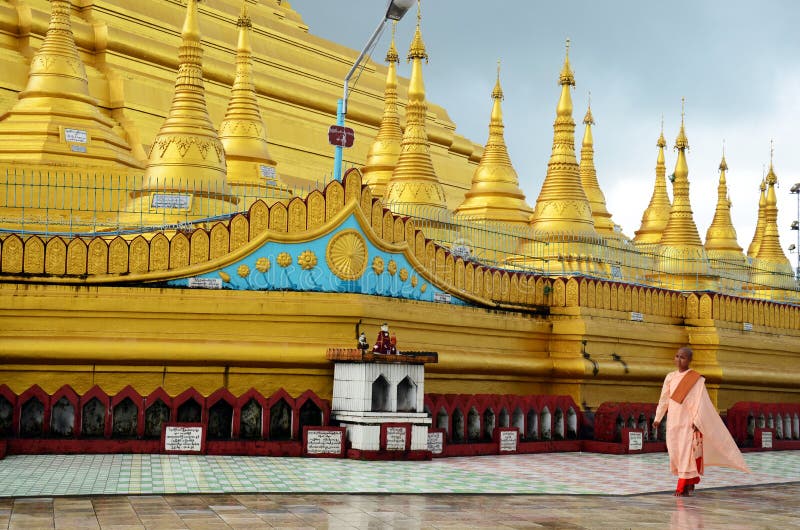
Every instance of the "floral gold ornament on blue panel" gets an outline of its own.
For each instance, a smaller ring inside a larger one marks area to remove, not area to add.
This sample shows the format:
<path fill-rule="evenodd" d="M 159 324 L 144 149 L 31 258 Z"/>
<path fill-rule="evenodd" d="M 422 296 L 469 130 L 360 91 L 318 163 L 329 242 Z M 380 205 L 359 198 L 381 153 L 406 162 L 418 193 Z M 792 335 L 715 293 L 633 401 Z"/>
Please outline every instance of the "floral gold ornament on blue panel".
<path fill-rule="evenodd" d="M 464 301 L 455 297 L 436 296 L 443 291 L 420 279 L 421 275 L 402 253 L 388 252 L 375 246 L 363 232 L 355 219 L 351 217 L 334 232 L 323 235 L 312 241 L 293 243 L 271 241 L 265 243 L 247 256 L 218 270 L 188 278 L 169 281 L 174 286 L 269 291 L 281 290 L 355 293 L 427 301 L 447 301 L 452 304 L 465 305 Z"/>

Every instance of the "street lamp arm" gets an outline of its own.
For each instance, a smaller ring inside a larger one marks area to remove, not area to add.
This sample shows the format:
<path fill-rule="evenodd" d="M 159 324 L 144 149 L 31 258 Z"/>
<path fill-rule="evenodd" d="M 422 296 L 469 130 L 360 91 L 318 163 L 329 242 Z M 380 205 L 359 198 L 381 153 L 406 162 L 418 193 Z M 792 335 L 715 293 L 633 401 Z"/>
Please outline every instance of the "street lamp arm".
<path fill-rule="evenodd" d="M 381 21 L 362 50 L 351 68 L 348 72 L 344 79 L 342 105 L 342 114 L 346 114 L 347 108 L 347 103 L 349 92 L 349 82 L 353 75 L 360 65 L 367 53 L 372 47 L 379 36 L 385 24 L 388 19 L 384 18 Z"/>

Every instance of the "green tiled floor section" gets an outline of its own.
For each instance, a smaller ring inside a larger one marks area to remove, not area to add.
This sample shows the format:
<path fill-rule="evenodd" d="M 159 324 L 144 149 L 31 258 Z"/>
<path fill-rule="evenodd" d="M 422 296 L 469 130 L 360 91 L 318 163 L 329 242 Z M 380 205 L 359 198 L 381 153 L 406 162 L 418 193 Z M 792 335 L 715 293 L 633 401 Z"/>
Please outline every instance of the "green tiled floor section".
<path fill-rule="evenodd" d="M 446 493 L 631 494 L 670 490 L 674 486 L 665 454 L 630 455 L 605 455 L 582 453 L 532 454 L 438 459 L 428 462 L 374 462 L 338 459 L 167 455 L 15 455 L 0 461 L 0 496 L 40 496 L 122 494 L 217 493 L 323 493 Z M 745 454 L 752 475 L 715 467 L 708 469 L 701 486 L 707 488 L 800 481 L 800 451 Z"/>

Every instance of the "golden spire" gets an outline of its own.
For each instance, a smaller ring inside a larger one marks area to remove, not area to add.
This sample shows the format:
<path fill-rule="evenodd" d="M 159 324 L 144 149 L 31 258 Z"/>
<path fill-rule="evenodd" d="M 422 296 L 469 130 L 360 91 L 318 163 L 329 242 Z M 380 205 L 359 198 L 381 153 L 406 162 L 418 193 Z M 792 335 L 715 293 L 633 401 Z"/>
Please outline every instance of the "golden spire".
<path fill-rule="evenodd" d="M 143 163 L 135 159 L 128 142 L 113 130 L 115 123 L 98 109 L 97 100 L 90 95 L 85 67 L 76 47 L 70 19 L 71 5 L 70 0 L 51 0 L 51 10 L 48 29 L 41 47 L 31 61 L 27 85 L 10 111 L 0 117 L 0 160 L 31 163 L 104 167 L 143 168 Z"/>
<path fill-rule="evenodd" d="M 779 233 L 777 222 L 777 199 L 775 191 L 775 186 L 777 183 L 777 176 L 774 171 L 773 162 L 773 149 L 771 145 L 770 163 L 768 172 L 765 179 L 767 187 L 764 212 L 764 224 L 762 240 L 754 257 L 761 261 L 766 260 L 772 262 L 784 262 L 789 263 L 780 244 Z"/>
<path fill-rule="evenodd" d="M 182 43 L 179 50 L 179 65 L 171 108 L 152 144 L 142 190 L 131 195 L 133 199 L 126 209 L 127 214 L 121 216 L 121 224 L 141 220 L 148 224 L 149 219 L 138 211 L 153 215 L 153 221 L 171 220 L 171 215 L 182 219 L 214 216 L 231 212 L 231 203 L 237 202 L 226 182 L 226 160 L 223 146 L 210 119 L 206 105 L 202 66 L 202 50 L 197 15 L 197 0 L 188 0 L 186 17 L 182 30 Z M 177 197 L 160 198 L 168 195 Z"/>
<path fill-rule="evenodd" d="M 474 221 L 495 221 L 519 225 L 528 225 L 533 209 L 525 202 L 525 196 L 519 186 L 518 176 L 511 163 L 504 138 L 504 129 L 501 102 L 504 97 L 500 81 L 500 62 L 498 61 L 497 79 L 491 95 L 493 102 L 489 126 L 489 135 L 482 158 L 473 175 L 471 189 L 466 193 L 464 201 L 456 209 L 456 214 Z"/>
<path fill-rule="evenodd" d="M 662 116 L 661 132 L 657 142 L 658 151 L 657 162 L 655 170 L 656 174 L 654 189 L 648 206 L 643 214 L 640 229 L 635 232 L 634 243 L 641 245 L 656 244 L 660 242 L 663 231 L 666 226 L 670 216 L 671 204 L 667 191 L 665 176 L 666 172 L 664 148 L 667 144 L 663 132 L 663 118 Z"/>
<path fill-rule="evenodd" d="M 385 59 L 388 64 L 388 68 L 384 96 L 384 111 L 379 130 L 367 156 L 367 161 L 362 171 L 364 181 L 370 188 L 374 196 L 383 197 L 389 180 L 396 165 L 401 151 L 401 143 L 403 136 L 403 131 L 400 124 L 397 108 L 397 88 L 398 84 L 396 64 L 400 61 L 395 45 L 395 34 L 397 24 L 394 20 L 392 30 L 392 39 Z"/>
<path fill-rule="evenodd" d="M 747 255 L 750 257 L 755 258 L 758 253 L 764 235 L 766 203 L 766 190 L 767 186 L 765 177 L 763 177 L 759 187 L 760 193 L 758 207 L 757 223 L 752 241 L 748 248 Z"/>
<path fill-rule="evenodd" d="M 386 196 L 387 205 L 394 211 L 402 213 L 404 205 L 423 206 L 446 209 L 444 190 L 435 173 L 430 155 L 430 148 L 426 128 L 426 117 L 427 107 L 422 70 L 422 59 L 428 59 L 421 33 L 421 7 L 418 1 L 417 27 L 409 52 L 408 59 L 412 64 L 412 71 L 409 83 L 408 94 L 409 101 L 406 107 L 406 126 L 401 144 L 401 152 L 398 158 L 397 164 L 387 185 Z"/>
<path fill-rule="evenodd" d="M 614 229 L 614 224 L 607 209 L 604 195 L 599 185 L 594 162 L 594 154 L 592 130 L 591 126 L 595 123 L 591 110 L 591 93 L 589 93 L 589 102 L 584 120 L 585 130 L 582 145 L 580 164 L 580 177 L 582 186 L 590 204 L 594 225 L 597 232 L 606 236 L 618 236 Z"/>
<path fill-rule="evenodd" d="M 734 258 L 744 258 L 742 248 L 738 245 L 736 232 L 732 222 L 730 212 L 731 202 L 728 196 L 728 191 L 726 179 L 726 172 L 728 168 L 723 149 L 723 153 L 719 169 L 718 199 L 715 213 L 712 222 L 707 231 L 705 245 L 709 258 L 713 259 Z"/>
<path fill-rule="evenodd" d="M 692 214 L 689 194 L 688 167 L 685 152 L 689 146 L 684 124 L 685 112 L 682 110 L 680 131 L 676 139 L 675 147 L 678 151 L 673 183 L 673 201 L 669 219 L 661 237 L 661 244 L 665 246 L 680 247 L 703 247 Z"/>
<path fill-rule="evenodd" d="M 253 62 L 250 41 L 251 20 L 247 12 L 246 4 L 243 3 L 240 16 L 237 21 L 238 37 L 236 64 L 236 73 L 226 114 L 220 126 L 219 133 L 220 140 L 224 148 L 227 165 L 227 180 L 229 184 L 269 187 L 275 187 L 277 183 L 275 172 L 276 163 L 268 150 L 266 127 L 262 117 L 252 77 Z"/>
<path fill-rule="evenodd" d="M 532 226 L 535 230 L 543 232 L 580 233 L 595 234 L 591 208 L 581 183 L 578 164 L 575 154 L 575 123 L 572 116 L 573 107 L 569 89 L 576 84 L 569 63 L 569 40 L 567 40 L 567 51 L 563 67 L 560 74 L 561 95 L 557 107 L 552 150 L 545 179 L 537 201 L 532 220 Z"/>

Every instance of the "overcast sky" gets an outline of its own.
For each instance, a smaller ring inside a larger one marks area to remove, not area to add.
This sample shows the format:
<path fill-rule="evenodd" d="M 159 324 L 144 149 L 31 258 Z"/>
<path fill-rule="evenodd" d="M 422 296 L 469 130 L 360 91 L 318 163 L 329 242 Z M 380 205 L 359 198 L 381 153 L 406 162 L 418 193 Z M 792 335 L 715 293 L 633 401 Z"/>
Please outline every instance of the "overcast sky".
<path fill-rule="evenodd" d="M 770 139 L 775 139 L 774 167 L 778 176 L 779 226 L 784 250 L 798 235 L 788 227 L 797 216 L 797 197 L 788 191 L 800 179 L 800 1 L 686 0 L 659 2 L 639 0 L 482 0 L 422 0 L 422 33 L 431 60 L 423 70 L 428 99 L 446 108 L 459 133 L 482 145 L 486 142 L 496 61 L 502 59 L 505 138 L 529 205 L 534 206 L 545 176 L 552 143 L 552 125 L 559 93 L 557 82 L 564 55 L 564 39 L 571 38 L 570 58 L 577 84 L 573 96 L 578 156 L 588 91 L 591 91 L 596 164 L 599 182 L 614 220 L 629 237 L 637 230 L 653 189 L 656 145 L 663 113 L 668 176 L 673 171 L 676 155 L 672 147 L 680 125 L 681 97 L 686 97 L 686 130 L 690 145 L 688 156 L 691 203 L 699 233 L 703 240 L 716 207 L 718 170 L 724 139 L 733 219 L 740 245 L 746 250 L 752 239 L 757 215 L 758 187 L 770 156 Z M 309 26 L 310 33 L 360 50 L 384 13 L 385 0 L 291 0 L 291 4 Z M 397 46 L 404 58 L 413 35 L 416 14 L 410 11 L 398 27 Z M 386 30 L 373 56 L 382 62 L 391 34 Z M 399 75 L 410 76 L 410 66 L 403 60 Z M 797 254 L 787 255 L 795 266 Z"/>

